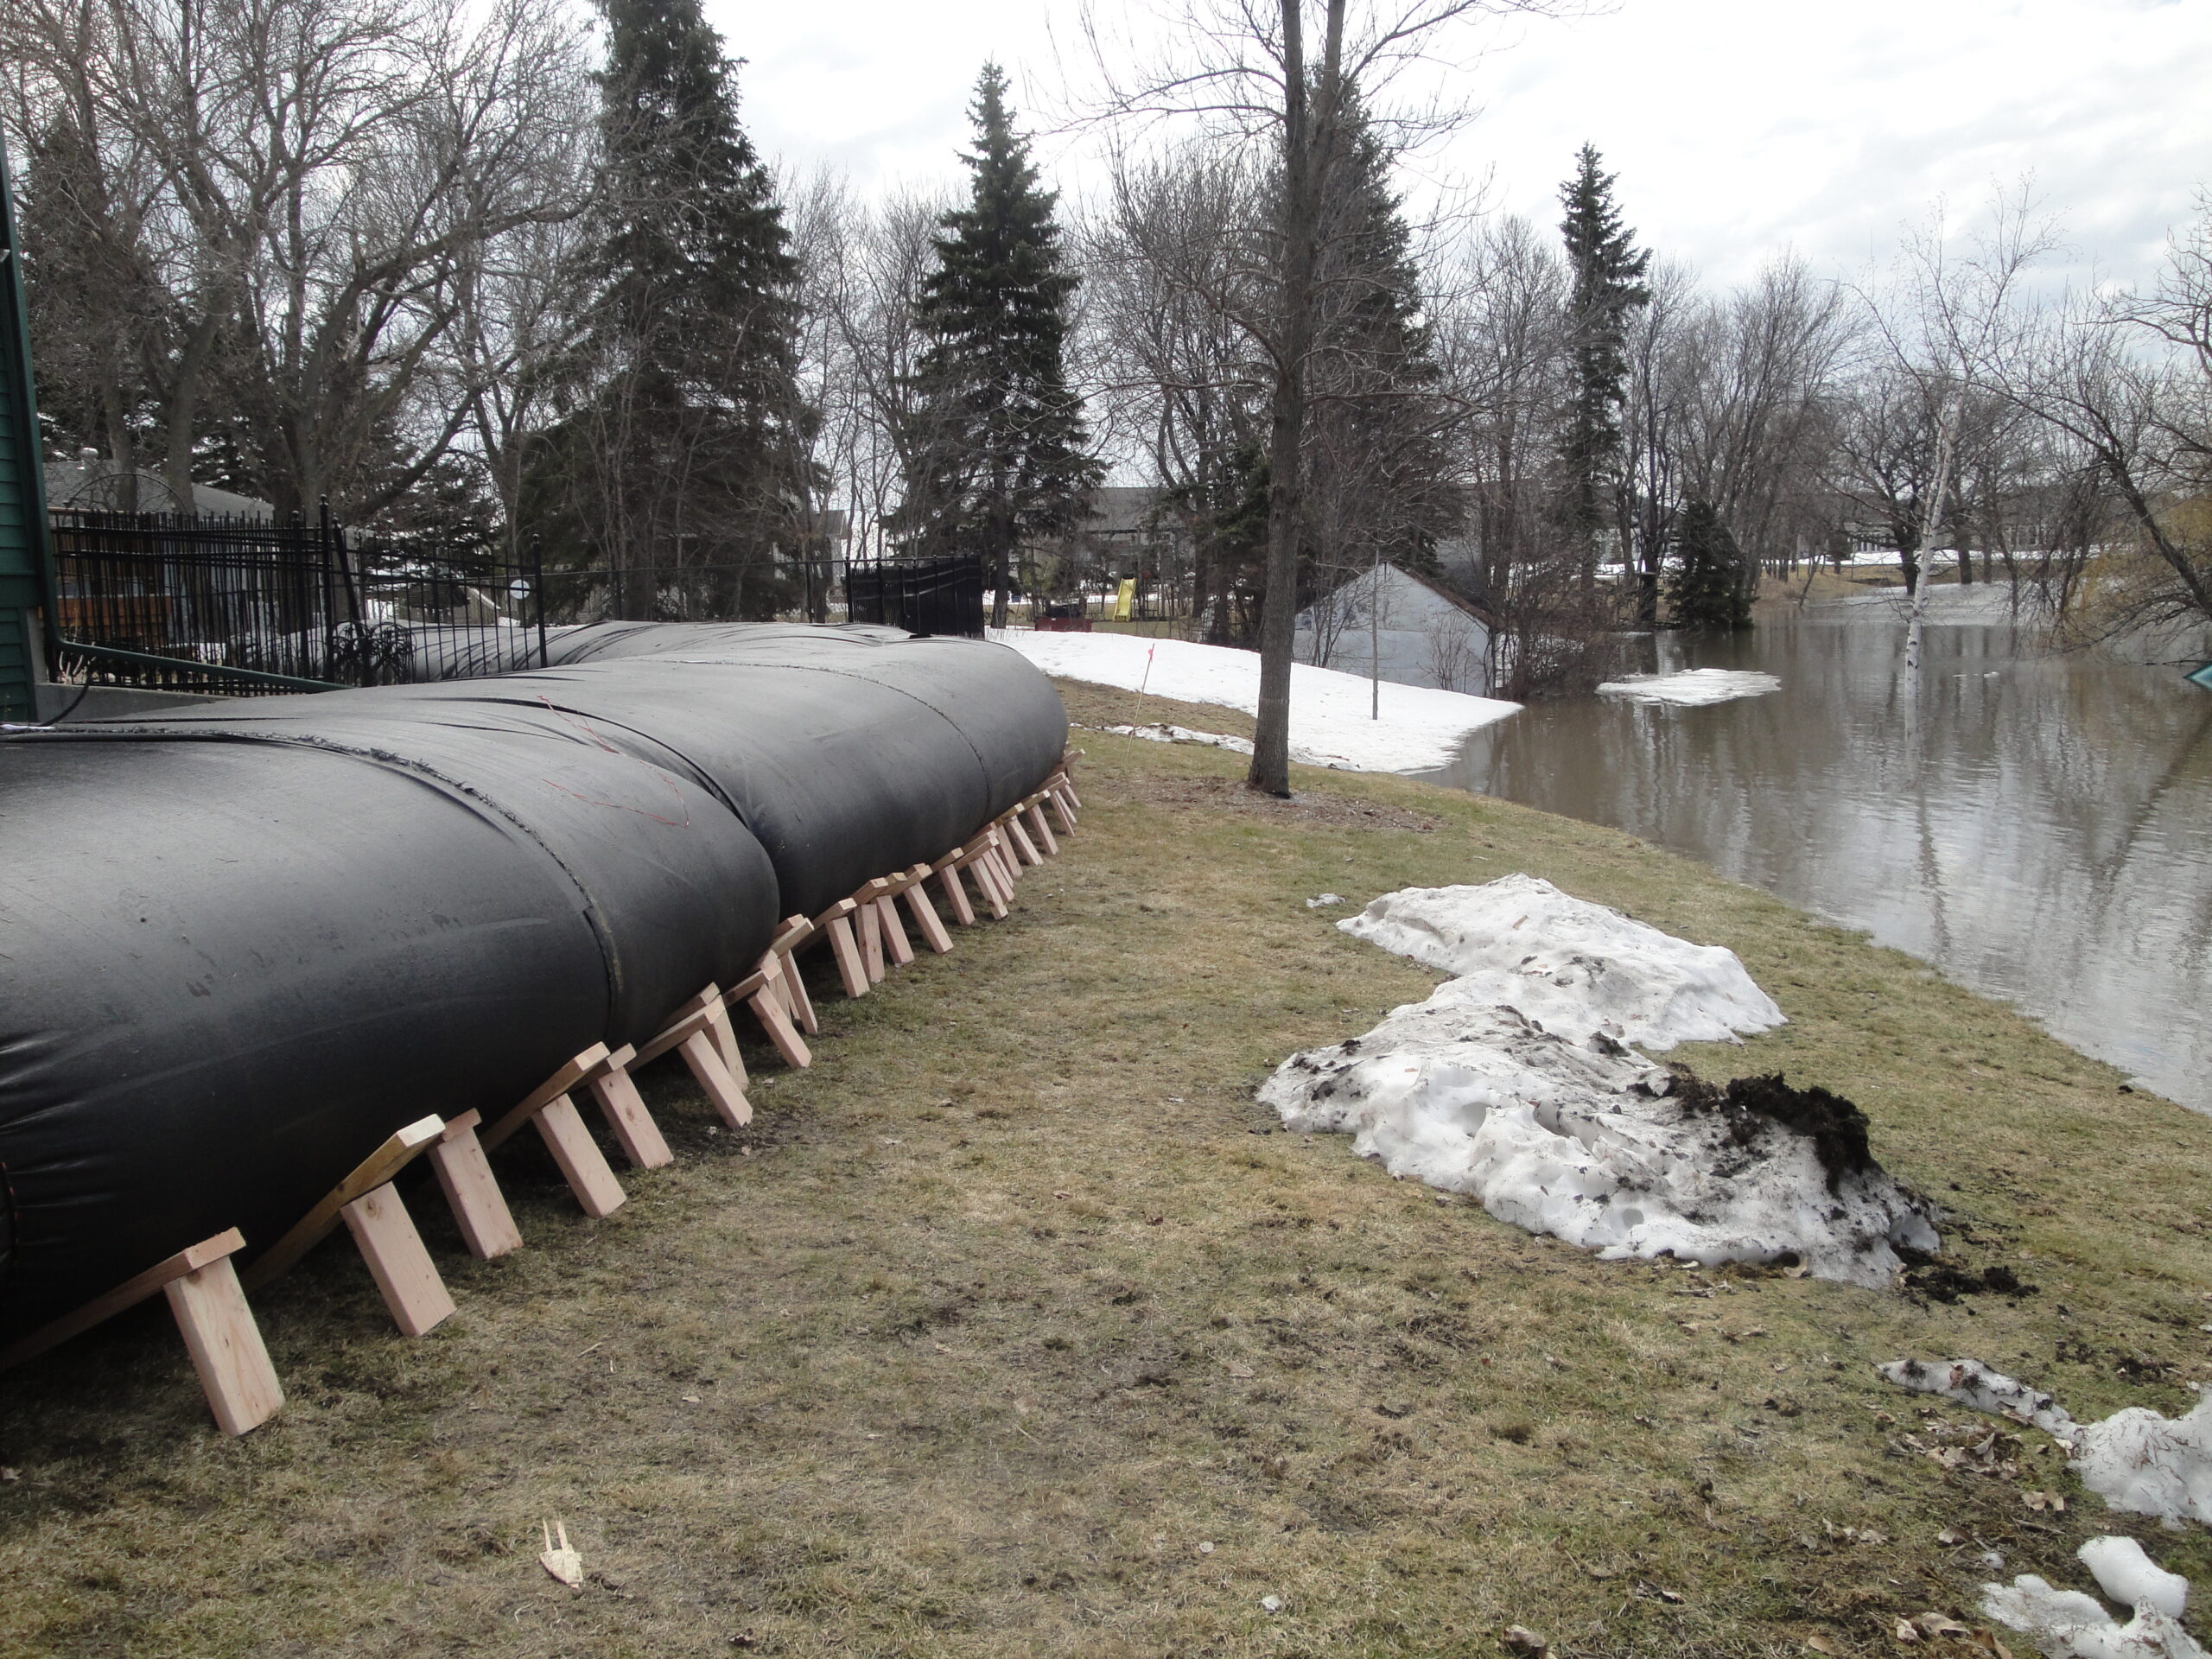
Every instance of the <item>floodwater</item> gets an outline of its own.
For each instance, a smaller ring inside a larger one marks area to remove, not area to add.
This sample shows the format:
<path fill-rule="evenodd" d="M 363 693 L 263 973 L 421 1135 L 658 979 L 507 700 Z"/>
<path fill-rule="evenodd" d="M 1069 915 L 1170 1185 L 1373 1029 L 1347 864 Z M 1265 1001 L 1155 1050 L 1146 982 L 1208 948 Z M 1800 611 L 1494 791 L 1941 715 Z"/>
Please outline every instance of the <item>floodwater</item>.
<path fill-rule="evenodd" d="M 1901 606 L 1876 598 L 1815 607 L 1738 639 L 1656 643 L 1661 671 L 1703 666 L 1764 671 L 1782 681 L 1773 693 L 1705 707 L 1671 707 L 1605 696 L 1537 706 L 1471 737 L 1465 753 L 1437 780 L 1622 829 L 1931 963 L 1954 981 L 2009 1000 L 2076 1049 L 2109 1062 L 2168 1098 L 2212 1113 L 2212 696 L 2170 670 L 2045 653 L 2005 622 L 1930 625 L 1917 709 L 1902 683 L 1904 628 Z"/>

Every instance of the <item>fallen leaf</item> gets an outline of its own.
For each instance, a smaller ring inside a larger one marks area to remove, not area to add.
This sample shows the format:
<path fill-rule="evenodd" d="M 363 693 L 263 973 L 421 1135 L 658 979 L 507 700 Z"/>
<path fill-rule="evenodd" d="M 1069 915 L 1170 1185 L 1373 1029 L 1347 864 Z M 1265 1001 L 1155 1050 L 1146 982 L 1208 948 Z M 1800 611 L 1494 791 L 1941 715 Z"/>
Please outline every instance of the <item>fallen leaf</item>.
<path fill-rule="evenodd" d="M 1201 1541 L 1198 1546 L 1198 1552 L 1204 1554 L 1209 1554 L 1214 1552 L 1216 1548 L 1215 1544 L 1211 1541 Z"/>
<path fill-rule="evenodd" d="M 1972 1636 L 1972 1631 L 1969 1627 L 1944 1615 L 1930 1611 L 1915 1617 L 1912 1623 L 1923 1637 L 1932 1638 L 1942 1636 Z"/>
<path fill-rule="evenodd" d="M 1903 1643 L 1916 1643 L 1921 1639 L 1918 1630 L 1908 1619 L 1901 1618 L 1896 1621 L 1892 1634 L 1895 1640 Z"/>
<path fill-rule="evenodd" d="M 1829 1656 L 1840 1656 L 1843 1650 L 1825 1635 L 1816 1634 L 1805 1639 L 1804 1645 L 1809 1651 Z"/>
<path fill-rule="evenodd" d="M 1272 1595 L 1268 1595 L 1262 1599 L 1259 1604 L 1262 1610 L 1271 1614 L 1281 1612 L 1284 1605 L 1281 1598 Z"/>
<path fill-rule="evenodd" d="M 1071 1196 L 1071 1192 L 1065 1191 L 1055 1191 L 1052 1195 L 1056 1200 L 1068 1200 Z"/>
<path fill-rule="evenodd" d="M 1966 1535 L 1952 1529 L 1945 1529 L 1937 1534 L 1937 1542 L 1946 1546 L 1956 1546 L 1966 1541 Z"/>
<path fill-rule="evenodd" d="M 2063 1513 L 2066 1509 L 2066 1499 L 2061 1495 L 2054 1492 L 2030 1491 L 2022 1492 L 2022 1499 L 2026 1507 L 2040 1512 Z"/>
<path fill-rule="evenodd" d="M 1548 1643 L 1546 1639 L 1523 1626 L 1516 1624 L 1508 1626 L 1502 1637 L 1503 1643 L 1508 1651 L 1522 1656 L 1527 1659 L 1536 1659 L 1548 1651 Z"/>

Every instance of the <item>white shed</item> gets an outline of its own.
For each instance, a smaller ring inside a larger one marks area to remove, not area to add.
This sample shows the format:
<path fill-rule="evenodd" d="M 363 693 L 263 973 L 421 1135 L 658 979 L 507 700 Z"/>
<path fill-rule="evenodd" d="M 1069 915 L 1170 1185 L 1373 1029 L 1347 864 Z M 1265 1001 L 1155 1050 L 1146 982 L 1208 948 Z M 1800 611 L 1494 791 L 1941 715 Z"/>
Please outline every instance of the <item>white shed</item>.
<path fill-rule="evenodd" d="M 1490 693 L 1493 664 L 1491 627 L 1471 601 L 1386 563 L 1358 575 L 1298 614 L 1294 654 L 1297 661 L 1399 683 L 1479 695 Z"/>

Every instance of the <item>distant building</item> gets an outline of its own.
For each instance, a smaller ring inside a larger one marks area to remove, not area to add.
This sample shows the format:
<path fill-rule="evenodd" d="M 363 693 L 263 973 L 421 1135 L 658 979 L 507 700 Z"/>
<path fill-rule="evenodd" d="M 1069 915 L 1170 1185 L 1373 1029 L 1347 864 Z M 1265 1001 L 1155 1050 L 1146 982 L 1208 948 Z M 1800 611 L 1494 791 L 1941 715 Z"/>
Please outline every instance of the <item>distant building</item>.
<path fill-rule="evenodd" d="M 265 500 L 194 483 L 190 502 L 181 501 L 163 475 L 142 468 L 133 474 L 117 467 L 90 449 L 75 461 L 45 463 L 44 473 L 48 505 L 57 510 L 209 514 L 270 522 L 276 517 L 273 505 Z M 133 483 L 137 486 L 135 508 L 130 504 Z"/>
<path fill-rule="evenodd" d="M 1298 614 L 1294 649 L 1296 661 L 1409 685 L 1485 696 L 1491 690 L 1494 666 L 1491 623 L 1477 606 L 1443 588 L 1385 563 L 1359 575 Z"/>

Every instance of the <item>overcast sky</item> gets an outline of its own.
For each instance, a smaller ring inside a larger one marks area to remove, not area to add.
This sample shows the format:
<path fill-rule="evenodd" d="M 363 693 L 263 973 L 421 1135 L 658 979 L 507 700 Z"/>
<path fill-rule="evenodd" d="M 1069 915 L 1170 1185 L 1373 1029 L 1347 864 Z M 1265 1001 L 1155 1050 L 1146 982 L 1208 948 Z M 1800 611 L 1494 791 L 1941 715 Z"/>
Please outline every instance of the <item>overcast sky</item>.
<path fill-rule="evenodd" d="M 1491 36 L 1479 59 L 1450 74 L 1451 91 L 1482 113 L 1427 165 L 1466 181 L 1488 177 L 1502 206 L 1551 221 L 1557 185 L 1586 137 L 1603 150 L 1630 222 L 1644 243 L 1725 282 L 1745 276 L 1773 250 L 1792 245 L 1834 275 L 1860 271 L 1941 194 L 1959 216 L 2025 174 L 2065 226 L 2075 265 L 2133 280 L 2152 270 L 2167 229 L 2190 218 L 2199 186 L 2212 183 L 2212 3 L 2198 0 L 1624 0 L 1609 10 L 1569 21 L 1521 21 Z M 841 167 L 863 191 L 957 179 L 967 99 L 981 61 L 995 54 L 1014 73 L 1023 103 L 1047 107 L 1062 82 L 1052 35 L 1073 22 L 1072 0 L 706 0 L 732 54 L 749 60 L 741 78 L 747 120 L 763 151 L 786 164 Z M 1042 148 L 1052 170 L 1080 182 L 1081 153 L 1052 141 Z"/>

